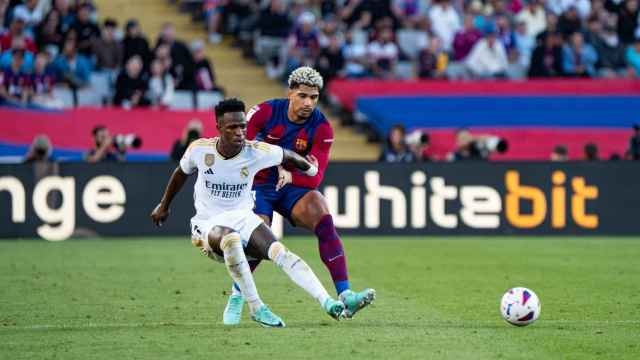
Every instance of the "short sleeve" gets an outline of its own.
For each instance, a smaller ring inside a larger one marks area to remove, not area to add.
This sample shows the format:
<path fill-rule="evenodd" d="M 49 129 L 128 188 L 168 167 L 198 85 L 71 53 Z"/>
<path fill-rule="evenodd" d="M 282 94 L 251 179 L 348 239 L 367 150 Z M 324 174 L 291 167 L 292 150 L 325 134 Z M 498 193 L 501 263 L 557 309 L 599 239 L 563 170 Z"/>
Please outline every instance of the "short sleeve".
<path fill-rule="evenodd" d="M 257 154 L 256 170 L 260 170 L 282 164 L 284 156 L 284 150 L 279 146 L 273 145 L 263 142 L 256 142 L 252 144 Z"/>
<path fill-rule="evenodd" d="M 180 167 L 182 171 L 186 174 L 190 174 L 194 173 L 197 169 L 197 165 L 193 159 L 193 153 L 195 148 L 195 144 L 197 141 L 192 142 L 183 155 L 180 161 Z"/>

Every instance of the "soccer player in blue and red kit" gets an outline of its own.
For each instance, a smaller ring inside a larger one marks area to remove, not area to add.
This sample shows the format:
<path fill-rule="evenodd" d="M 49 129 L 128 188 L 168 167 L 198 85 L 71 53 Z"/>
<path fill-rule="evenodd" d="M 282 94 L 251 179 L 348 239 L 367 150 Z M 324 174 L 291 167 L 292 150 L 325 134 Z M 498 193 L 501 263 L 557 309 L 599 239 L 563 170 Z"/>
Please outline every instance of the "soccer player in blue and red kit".
<path fill-rule="evenodd" d="M 302 67 L 295 70 L 288 79 L 288 98 L 271 100 L 254 107 L 247 113 L 248 121 L 247 138 L 251 140 L 255 139 L 283 147 L 304 156 L 320 169 L 316 176 L 306 176 L 292 168 L 272 168 L 264 170 L 256 175 L 254 186 L 256 200 L 254 212 L 263 218 L 266 224 L 270 226 L 274 210 L 286 218 L 293 224 L 313 231 L 318 239 L 320 257 L 330 273 L 340 300 L 347 305 L 343 316 L 350 318 L 358 311 L 370 304 L 375 298 L 375 290 L 369 289 L 359 292 L 352 291 L 349 284 L 346 259 L 340 238 L 336 230 L 325 199 L 317 189 L 323 178 L 329 159 L 329 154 L 333 139 L 333 132 L 330 123 L 316 107 L 323 84 L 323 79 L 317 71 L 309 67 Z M 244 300 L 239 290 L 235 284 L 224 312 L 223 322 L 228 325 L 239 324 Z M 258 265 L 259 261 L 250 261 L 252 271 Z"/>

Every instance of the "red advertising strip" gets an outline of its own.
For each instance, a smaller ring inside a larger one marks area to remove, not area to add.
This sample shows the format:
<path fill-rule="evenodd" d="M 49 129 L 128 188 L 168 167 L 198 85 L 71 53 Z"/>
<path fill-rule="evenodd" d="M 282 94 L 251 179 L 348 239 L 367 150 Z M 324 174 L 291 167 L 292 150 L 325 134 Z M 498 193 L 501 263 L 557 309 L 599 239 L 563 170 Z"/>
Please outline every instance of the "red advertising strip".
<path fill-rule="evenodd" d="M 203 123 L 205 137 L 211 137 L 217 134 L 213 112 L 142 110 L 103 109 L 86 108 L 57 112 L 46 112 L 10 109 L 0 108 L 0 142 L 16 144 L 29 144 L 37 134 L 47 134 L 55 147 L 67 149 L 89 149 L 92 145 L 92 129 L 97 125 L 102 125 L 108 128 L 112 134 L 123 133 L 133 133 L 141 137 L 144 142 L 140 151 L 165 153 L 170 150 L 174 142 L 182 136 L 185 127 L 190 120 L 197 119 Z"/>

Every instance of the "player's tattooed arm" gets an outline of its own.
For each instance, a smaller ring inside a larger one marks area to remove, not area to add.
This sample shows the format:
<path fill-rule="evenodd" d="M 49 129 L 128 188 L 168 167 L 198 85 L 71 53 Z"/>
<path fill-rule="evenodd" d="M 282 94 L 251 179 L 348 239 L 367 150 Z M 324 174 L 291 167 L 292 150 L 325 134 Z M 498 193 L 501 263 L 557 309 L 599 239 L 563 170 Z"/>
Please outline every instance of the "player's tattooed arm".
<path fill-rule="evenodd" d="M 172 201 L 175 196 L 182 188 L 189 176 L 183 172 L 179 165 L 174 171 L 170 179 L 160 202 L 156 207 L 151 214 L 152 221 L 158 226 L 162 226 L 162 225 L 169 215 L 169 208 Z"/>
<path fill-rule="evenodd" d="M 314 176 L 318 173 L 317 160 L 310 156 L 309 155 L 306 159 L 292 151 L 291 150 L 283 149 L 284 154 L 282 164 L 288 163 L 300 170 L 304 173 L 309 176 Z"/>

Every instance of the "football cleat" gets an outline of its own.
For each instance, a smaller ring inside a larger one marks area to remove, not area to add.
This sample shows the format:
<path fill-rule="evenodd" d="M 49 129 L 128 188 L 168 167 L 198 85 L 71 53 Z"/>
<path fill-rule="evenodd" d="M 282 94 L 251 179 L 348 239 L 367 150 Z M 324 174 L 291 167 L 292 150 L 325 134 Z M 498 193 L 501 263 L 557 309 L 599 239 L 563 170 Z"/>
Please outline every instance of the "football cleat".
<path fill-rule="evenodd" d="M 266 305 L 263 305 L 251 316 L 252 320 L 257 322 L 264 327 L 275 328 L 282 328 L 286 326 L 282 319 L 278 316 L 273 313 Z"/>
<path fill-rule="evenodd" d="M 242 295 L 230 295 L 223 314 L 223 325 L 236 325 L 240 324 L 244 303 L 244 299 Z"/>
<path fill-rule="evenodd" d="M 375 300 L 376 294 L 375 289 L 366 289 L 360 292 L 354 292 L 351 290 L 346 290 L 342 292 L 339 296 L 339 298 L 345 305 L 344 317 L 348 319 L 352 318 L 356 313 L 370 304 Z"/>
<path fill-rule="evenodd" d="M 324 302 L 323 307 L 329 316 L 338 321 L 344 317 L 345 305 L 342 301 L 338 301 L 331 298 L 329 298 Z"/>

